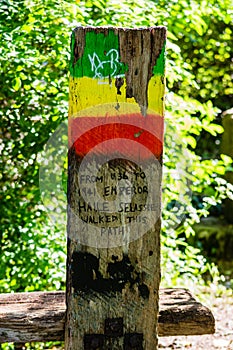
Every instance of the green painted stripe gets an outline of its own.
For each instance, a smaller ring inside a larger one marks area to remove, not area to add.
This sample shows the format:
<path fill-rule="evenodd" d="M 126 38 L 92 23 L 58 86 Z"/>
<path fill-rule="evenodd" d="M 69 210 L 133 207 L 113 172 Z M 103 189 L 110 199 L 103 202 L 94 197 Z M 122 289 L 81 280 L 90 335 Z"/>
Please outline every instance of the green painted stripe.
<path fill-rule="evenodd" d="M 87 77 L 100 79 L 105 78 L 123 76 L 128 68 L 126 64 L 120 62 L 119 51 L 119 42 L 118 35 L 114 33 L 114 30 L 110 29 L 108 31 L 108 35 L 101 33 L 96 34 L 94 31 L 86 31 L 85 44 L 83 55 L 75 64 L 73 64 L 75 57 L 74 58 L 75 36 L 75 32 L 72 33 L 71 40 L 71 50 L 70 71 L 71 77 Z M 153 75 L 164 75 L 165 65 L 165 43 L 153 69 Z"/>
<path fill-rule="evenodd" d="M 166 42 L 165 40 L 163 47 L 159 56 L 157 59 L 156 64 L 153 68 L 153 75 L 159 75 L 163 76 L 165 71 L 165 56 L 166 58 L 165 52 Z"/>
<path fill-rule="evenodd" d="M 127 66 L 120 62 L 119 51 L 119 44 L 118 35 L 116 35 L 112 29 L 108 29 L 108 35 L 101 33 L 96 34 L 95 32 L 91 31 L 86 31 L 85 42 L 85 46 L 83 55 L 73 66 L 74 58 L 75 32 L 72 33 L 71 44 L 71 59 L 70 70 L 71 76 L 76 77 L 84 77 L 84 76 L 98 79 L 111 77 L 115 77 L 119 76 L 124 75 L 127 70 Z"/>

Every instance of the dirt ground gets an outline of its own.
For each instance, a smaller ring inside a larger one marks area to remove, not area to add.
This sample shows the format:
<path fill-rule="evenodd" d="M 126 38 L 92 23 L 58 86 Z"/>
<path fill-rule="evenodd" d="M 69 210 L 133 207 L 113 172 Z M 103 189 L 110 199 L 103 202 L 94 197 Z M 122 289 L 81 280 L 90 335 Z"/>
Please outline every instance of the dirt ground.
<path fill-rule="evenodd" d="M 229 297 L 215 298 L 211 303 L 210 308 L 215 318 L 216 330 L 215 334 L 211 335 L 191 336 L 167 337 L 163 337 L 159 338 L 159 349 L 167 350 L 174 349 L 180 349 L 211 350 L 219 349 L 224 350 L 233 350 L 233 298 Z"/>

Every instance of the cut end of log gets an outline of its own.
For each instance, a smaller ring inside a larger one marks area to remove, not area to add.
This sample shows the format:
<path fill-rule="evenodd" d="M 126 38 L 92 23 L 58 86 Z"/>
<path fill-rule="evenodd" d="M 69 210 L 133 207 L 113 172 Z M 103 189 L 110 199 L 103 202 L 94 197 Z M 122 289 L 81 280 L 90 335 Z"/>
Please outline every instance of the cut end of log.
<path fill-rule="evenodd" d="M 160 291 L 160 300 L 159 319 L 158 330 L 159 336 L 193 335 L 212 334 L 215 332 L 215 322 L 214 317 L 212 313 L 207 307 L 196 301 L 189 291 L 185 289 L 164 289 Z"/>

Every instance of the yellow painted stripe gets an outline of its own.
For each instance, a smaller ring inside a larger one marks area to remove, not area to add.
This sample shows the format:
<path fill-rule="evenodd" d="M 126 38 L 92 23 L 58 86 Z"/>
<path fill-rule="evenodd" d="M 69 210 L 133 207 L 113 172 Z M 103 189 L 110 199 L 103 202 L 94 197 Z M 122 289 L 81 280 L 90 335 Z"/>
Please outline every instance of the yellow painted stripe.
<path fill-rule="evenodd" d="M 121 88 L 121 95 L 117 93 L 117 89 L 115 86 L 115 79 L 111 79 L 111 83 L 108 79 L 99 80 L 87 77 L 79 78 L 70 77 L 69 88 L 70 88 L 69 101 L 69 117 L 94 116 L 111 116 L 128 113 L 140 113 L 140 108 L 134 98 L 126 98 L 125 94 L 126 82 Z M 164 105 L 163 101 L 164 91 L 164 84 L 161 76 L 157 75 L 150 78 L 148 89 L 148 113 L 150 111 L 156 114 L 163 116 L 164 112 Z M 88 115 L 81 113 L 88 108 Z"/>

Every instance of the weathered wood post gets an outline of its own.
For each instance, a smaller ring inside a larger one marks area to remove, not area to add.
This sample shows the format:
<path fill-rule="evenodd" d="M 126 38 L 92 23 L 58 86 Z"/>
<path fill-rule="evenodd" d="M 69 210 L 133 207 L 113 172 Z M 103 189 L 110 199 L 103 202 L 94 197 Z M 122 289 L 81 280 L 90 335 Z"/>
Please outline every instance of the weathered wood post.
<path fill-rule="evenodd" d="M 166 31 L 164 27 L 141 29 L 78 27 L 73 32 L 71 45 L 69 131 L 68 229 L 67 296 L 67 315 L 65 335 L 66 350 L 93 349 L 142 349 L 153 350 L 157 348 L 157 330 L 158 296 L 160 277 L 160 237 L 161 195 L 161 162 L 163 142 L 164 53 Z"/>

